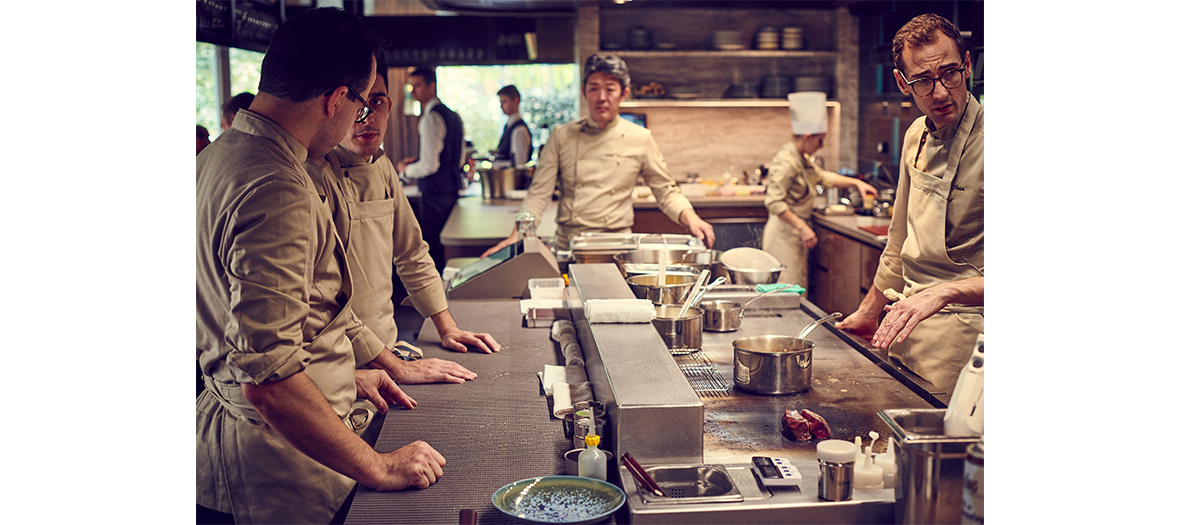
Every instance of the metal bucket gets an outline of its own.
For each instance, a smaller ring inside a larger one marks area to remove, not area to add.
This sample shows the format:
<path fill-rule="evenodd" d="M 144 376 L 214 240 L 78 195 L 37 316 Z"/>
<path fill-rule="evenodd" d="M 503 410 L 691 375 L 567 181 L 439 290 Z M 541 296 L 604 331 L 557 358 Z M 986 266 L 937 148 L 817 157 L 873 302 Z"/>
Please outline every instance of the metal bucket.
<path fill-rule="evenodd" d="M 789 394 L 808 390 L 811 385 L 811 365 L 814 342 L 794 337 L 775 335 L 763 336 L 745 337 L 733 341 L 734 355 L 734 384 L 737 389 L 758 394 Z"/>
<path fill-rule="evenodd" d="M 653 325 L 659 332 L 667 347 L 673 354 L 686 353 L 700 349 L 702 345 L 702 309 L 695 307 L 688 308 L 684 317 L 677 317 L 683 305 L 655 305 L 656 317 L 652 320 Z"/>
<path fill-rule="evenodd" d="M 509 167 L 510 168 L 480 169 L 479 171 L 483 197 L 487 199 L 507 199 L 509 191 L 527 188 L 531 179 L 532 169 L 528 168 L 517 169 Z"/>
<path fill-rule="evenodd" d="M 944 435 L 943 424 L 946 409 L 892 409 L 879 411 L 879 415 L 890 428 L 898 442 L 897 459 L 897 475 L 895 487 L 896 523 L 907 524 L 960 524 L 962 519 L 963 473 L 968 446 L 979 441 L 980 437 L 954 437 Z"/>

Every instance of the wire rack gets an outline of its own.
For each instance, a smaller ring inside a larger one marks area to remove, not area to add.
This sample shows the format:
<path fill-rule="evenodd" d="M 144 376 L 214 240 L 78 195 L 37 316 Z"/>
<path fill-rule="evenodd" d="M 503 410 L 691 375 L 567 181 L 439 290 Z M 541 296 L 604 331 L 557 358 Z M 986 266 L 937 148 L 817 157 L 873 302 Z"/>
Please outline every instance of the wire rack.
<path fill-rule="evenodd" d="M 702 352 L 698 350 L 693 352 L 674 355 L 677 364 L 688 380 L 691 386 L 699 395 L 711 397 L 724 397 L 729 395 L 730 386 L 724 378 L 719 374 L 711 360 Z"/>

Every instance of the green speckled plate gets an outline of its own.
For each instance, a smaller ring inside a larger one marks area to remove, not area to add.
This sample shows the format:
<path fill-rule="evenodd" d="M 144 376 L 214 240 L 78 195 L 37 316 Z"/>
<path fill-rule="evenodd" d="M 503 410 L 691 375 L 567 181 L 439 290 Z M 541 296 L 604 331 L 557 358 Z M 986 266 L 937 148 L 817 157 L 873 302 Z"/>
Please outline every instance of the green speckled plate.
<path fill-rule="evenodd" d="M 521 522 L 536 524 L 587 524 L 601 521 L 617 510 L 624 504 L 626 497 L 624 492 L 616 486 L 596 479 L 576 476 L 546 476 L 517 481 L 499 489 L 492 495 L 492 502 L 500 511 Z"/>

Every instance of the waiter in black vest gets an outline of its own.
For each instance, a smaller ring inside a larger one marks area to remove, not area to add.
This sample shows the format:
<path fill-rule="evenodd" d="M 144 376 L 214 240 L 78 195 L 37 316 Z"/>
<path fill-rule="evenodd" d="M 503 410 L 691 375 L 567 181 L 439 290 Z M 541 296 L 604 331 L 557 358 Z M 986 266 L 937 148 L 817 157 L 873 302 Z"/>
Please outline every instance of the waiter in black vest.
<path fill-rule="evenodd" d="M 521 99 L 518 89 L 513 85 L 507 85 L 498 91 L 501 109 L 508 119 L 503 131 L 496 154 L 497 164 L 508 160 L 510 166 L 517 167 L 526 165 L 532 157 L 532 149 L 531 132 L 519 113 L 519 106 Z"/>
<path fill-rule="evenodd" d="M 445 267 L 445 253 L 440 238 L 442 229 L 458 199 L 463 175 L 464 147 L 462 122 L 459 115 L 440 102 L 437 97 L 436 75 L 432 68 L 415 68 L 409 78 L 413 98 L 421 104 L 422 110 L 418 121 L 419 155 L 403 159 L 397 163 L 396 168 L 400 178 L 416 180 L 420 195 L 417 212 L 417 218 L 422 230 L 423 238 L 430 247 L 430 254 L 440 275 Z"/>

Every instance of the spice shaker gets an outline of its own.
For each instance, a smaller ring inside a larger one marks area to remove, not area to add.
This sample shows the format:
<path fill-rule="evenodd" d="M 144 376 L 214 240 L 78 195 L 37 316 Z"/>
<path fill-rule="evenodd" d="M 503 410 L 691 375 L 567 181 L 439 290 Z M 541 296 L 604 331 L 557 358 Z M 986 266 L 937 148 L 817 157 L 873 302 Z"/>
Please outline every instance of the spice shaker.
<path fill-rule="evenodd" d="M 851 499 L 854 468 L 857 456 L 857 446 L 850 442 L 836 439 L 823 440 L 817 444 L 817 454 L 819 466 L 819 498 L 828 501 L 845 501 Z"/>

